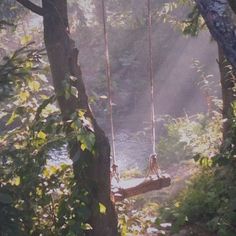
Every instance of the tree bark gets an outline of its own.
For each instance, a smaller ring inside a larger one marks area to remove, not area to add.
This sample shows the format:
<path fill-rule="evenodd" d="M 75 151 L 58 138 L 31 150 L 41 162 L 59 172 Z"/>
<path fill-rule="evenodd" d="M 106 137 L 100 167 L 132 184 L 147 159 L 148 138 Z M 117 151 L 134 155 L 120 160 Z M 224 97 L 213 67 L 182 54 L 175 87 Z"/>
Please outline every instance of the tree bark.
<path fill-rule="evenodd" d="M 234 19 L 236 11 L 236 5 L 235 0 L 195 0 L 199 10 L 206 23 L 211 34 L 218 44 L 219 58 L 219 66 L 221 77 L 222 92 L 223 106 L 223 117 L 225 120 L 223 126 L 223 145 L 229 136 L 233 133 L 231 120 L 233 113 L 232 104 L 236 98 L 236 93 L 234 89 L 235 84 L 236 66 L 236 27 L 234 23 Z M 233 142 L 235 143 L 235 139 Z"/>
<path fill-rule="evenodd" d="M 217 42 L 222 49 L 227 60 L 231 63 L 234 68 L 236 68 L 236 28 L 232 17 L 233 13 L 231 8 L 233 5 L 230 6 L 228 0 L 195 0 L 200 12 L 206 23 L 210 32 L 213 37 Z"/>
<path fill-rule="evenodd" d="M 234 0 L 228 0 L 228 2 L 234 13 L 236 14 L 236 1 Z"/>
<path fill-rule="evenodd" d="M 232 124 L 231 119 L 233 115 L 233 112 L 232 103 L 236 98 L 236 92 L 234 88 L 236 81 L 236 76 L 235 78 L 236 73 L 235 69 L 233 69 L 231 65 L 227 60 L 224 55 L 223 51 L 219 45 L 218 44 L 219 64 L 220 74 L 220 78 L 222 90 L 223 111 L 222 112 L 224 121 L 223 126 L 223 143 L 226 141 L 227 137 L 230 137 L 232 130 Z"/>
<path fill-rule="evenodd" d="M 90 208 L 91 215 L 87 221 L 93 229 L 84 234 L 91 236 L 114 236 L 118 235 L 117 230 L 117 218 L 113 204 L 110 199 L 110 148 L 108 140 L 104 133 L 98 125 L 88 105 L 88 99 L 83 81 L 80 67 L 77 61 L 78 51 L 73 40 L 71 38 L 69 30 L 67 11 L 67 0 L 42 0 L 44 14 L 43 18 L 44 26 L 44 38 L 51 69 L 53 80 L 55 90 L 59 106 L 61 110 L 64 123 L 66 124 L 77 111 L 81 109 L 85 111 L 85 117 L 91 121 L 92 129 L 94 130 L 95 140 L 94 153 L 87 150 L 81 151 L 81 143 L 75 139 L 69 142 L 69 151 L 70 157 L 73 162 L 73 169 L 79 190 L 83 189 L 89 193 L 89 198 L 85 205 Z M 78 97 L 70 96 L 67 100 L 64 95 L 65 87 L 65 80 L 72 86 L 76 87 L 78 91 Z M 102 215 L 99 211 L 99 202 L 106 206 L 106 213 Z M 69 126 L 66 131 L 68 135 L 74 130 Z M 70 76 L 76 79 L 71 80 Z"/>

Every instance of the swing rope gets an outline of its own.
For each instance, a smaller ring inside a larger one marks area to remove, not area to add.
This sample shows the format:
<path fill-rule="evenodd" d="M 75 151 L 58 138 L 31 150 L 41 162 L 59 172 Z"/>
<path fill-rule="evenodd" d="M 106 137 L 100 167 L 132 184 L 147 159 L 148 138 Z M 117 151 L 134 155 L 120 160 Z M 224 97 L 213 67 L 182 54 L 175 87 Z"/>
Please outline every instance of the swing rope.
<path fill-rule="evenodd" d="M 115 139 L 114 129 L 113 114 L 112 90 L 111 72 L 111 68 L 109 52 L 108 40 L 107 27 L 107 18 L 105 4 L 105 0 L 102 0 L 102 6 L 103 28 L 104 37 L 105 55 L 106 70 L 107 86 L 108 90 L 109 112 L 110 121 L 111 135 L 111 152 L 112 170 L 116 173 L 116 169 L 117 167 L 116 162 Z M 155 146 L 156 141 L 155 126 L 155 116 L 154 93 L 154 87 L 153 64 L 153 55 L 152 46 L 152 26 L 151 5 L 150 0 L 147 0 L 148 16 L 148 52 L 149 56 L 148 61 L 149 62 L 148 67 L 150 84 L 151 106 L 151 135 L 152 149 L 153 155 L 156 151 Z"/>
<path fill-rule="evenodd" d="M 102 0 L 103 21 L 104 33 L 105 52 L 106 58 L 106 73 L 108 89 L 109 109 L 111 132 L 112 138 L 111 142 L 112 148 L 112 170 L 111 174 L 115 174 L 114 176 L 119 186 L 115 191 L 113 188 L 111 196 L 114 202 L 124 200 L 124 199 L 154 190 L 158 190 L 170 186 L 171 180 L 169 176 L 163 176 L 160 178 L 147 180 L 146 178 L 137 179 L 133 182 L 132 179 L 130 184 L 128 181 L 128 185 L 123 185 L 119 183 L 119 175 L 117 172 L 117 168 L 115 156 L 115 141 L 113 120 L 112 107 L 112 96 L 111 89 L 112 91 L 111 80 L 111 68 L 109 54 L 108 39 L 106 25 L 107 15 L 106 17 L 105 5 L 104 0 Z M 151 98 L 151 108 L 152 138 L 152 149 L 153 153 L 155 157 L 152 161 L 156 161 L 155 146 L 156 139 L 155 132 L 155 117 L 154 94 L 154 82 L 153 69 L 152 46 L 152 20 L 151 13 L 150 0 L 147 0 L 148 12 L 148 29 L 149 59 L 148 57 L 149 63 L 148 69 L 149 73 Z M 150 173 L 155 172 L 156 175 L 158 170 L 157 162 L 154 163 L 149 160 L 149 165 Z"/>
<path fill-rule="evenodd" d="M 156 129 L 155 124 L 155 114 L 154 95 L 154 83 L 153 68 L 152 43 L 152 24 L 151 7 L 150 0 L 147 0 L 148 16 L 148 38 L 149 56 L 149 72 L 150 86 L 151 104 L 151 134 L 152 148 L 153 154 L 154 154 L 156 150 L 155 149 L 156 138 L 155 129 Z"/>
<path fill-rule="evenodd" d="M 111 133 L 111 138 L 112 156 L 111 154 L 112 162 L 112 169 L 117 167 L 116 165 L 116 161 L 115 142 L 114 127 L 113 116 L 113 112 L 112 91 L 111 72 L 111 67 L 109 53 L 108 39 L 107 28 L 106 24 L 107 20 L 106 12 L 105 8 L 105 4 L 104 0 L 102 0 L 102 8 L 103 26 L 104 36 L 105 54 L 106 72 L 107 83 L 108 91 L 109 110 L 110 123 Z"/>

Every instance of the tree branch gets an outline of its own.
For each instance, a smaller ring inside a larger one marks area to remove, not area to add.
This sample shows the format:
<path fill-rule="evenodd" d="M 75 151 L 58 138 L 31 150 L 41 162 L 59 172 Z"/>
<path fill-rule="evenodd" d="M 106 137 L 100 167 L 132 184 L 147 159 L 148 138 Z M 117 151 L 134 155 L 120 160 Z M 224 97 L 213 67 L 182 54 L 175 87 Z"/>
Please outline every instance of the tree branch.
<path fill-rule="evenodd" d="M 226 57 L 231 64 L 236 70 L 236 27 L 233 23 L 232 17 L 233 13 L 231 8 L 227 0 L 195 0 L 200 12 L 206 23 L 210 32 L 213 37 L 218 43 L 223 50 Z"/>
<path fill-rule="evenodd" d="M 37 14 L 41 16 L 43 16 L 44 12 L 43 13 L 43 8 L 33 3 L 29 0 L 15 0 L 26 8 Z"/>

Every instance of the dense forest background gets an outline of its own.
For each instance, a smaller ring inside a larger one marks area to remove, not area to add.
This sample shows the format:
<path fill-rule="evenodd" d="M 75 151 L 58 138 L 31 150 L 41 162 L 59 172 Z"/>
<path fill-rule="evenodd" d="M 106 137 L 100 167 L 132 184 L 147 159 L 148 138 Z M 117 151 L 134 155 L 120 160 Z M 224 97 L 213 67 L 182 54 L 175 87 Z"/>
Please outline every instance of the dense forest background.
<path fill-rule="evenodd" d="M 183 0 L 171 1 L 151 1 L 153 54 L 154 94 L 156 117 L 156 147 L 159 162 L 164 172 L 170 174 L 173 183 L 170 187 L 113 204 L 110 198 L 110 149 L 106 136 L 110 137 L 108 94 L 106 78 L 102 10 L 101 2 L 96 0 L 43 1 L 35 11 L 45 10 L 42 18 L 25 7 L 29 1 L 1 0 L 0 5 L 0 149 L 0 235 L 65 235 L 70 236 L 81 235 L 111 236 L 120 235 L 208 235 L 233 236 L 236 232 L 235 220 L 236 216 L 235 210 L 236 190 L 234 185 L 235 177 L 235 69 L 226 59 L 232 60 L 210 27 L 213 37 L 207 29 L 210 25 L 202 10 L 200 1 Z M 151 151 L 150 98 L 150 86 L 148 76 L 148 25 L 147 2 L 142 0 L 106 0 L 106 5 L 108 34 L 111 64 L 113 107 L 117 161 L 122 181 L 145 176 L 148 168 L 148 157 Z M 71 54 L 75 48 L 79 50 L 78 68 L 71 61 Z M 226 15 L 234 17 L 235 7 L 232 2 L 228 0 Z M 219 22 L 219 27 L 228 29 L 228 25 Z M 64 66 L 69 59 L 69 66 Z M 39 1 L 31 1 L 37 5 Z M 66 14 L 68 6 L 68 21 Z"/>

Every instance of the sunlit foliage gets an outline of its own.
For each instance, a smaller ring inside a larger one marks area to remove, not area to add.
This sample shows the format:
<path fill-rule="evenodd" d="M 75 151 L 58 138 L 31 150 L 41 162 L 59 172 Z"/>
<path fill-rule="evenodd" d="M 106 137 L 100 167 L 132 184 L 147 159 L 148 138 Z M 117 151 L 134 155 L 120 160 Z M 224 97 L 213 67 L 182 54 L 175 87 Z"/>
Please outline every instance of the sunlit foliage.
<path fill-rule="evenodd" d="M 7 77 L 3 74 L 2 78 L 4 84 L 10 88 L 5 91 L 9 96 L 1 102 L 1 116 L 0 121 L 2 129 L 0 135 L 0 216 L 0 233 L 6 233 L 10 235 L 83 235 L 85 231 L 90 229 L 89 225 L 84 224 L 90 215 L 90 212 L 86 206 L 86 202 L 89 194 L 79 189 L 75 182 L 71 165 L 67 164 L 58 164 L 54 166 L 47 164 L 50 159 L 50 151 L 60 146 L 64 145 L 70 140 L 76 138 L 80 141 L 82 150 L 88 149 L 92 151 L 95 140 L 94 133 L 86 131 L 83 123 L 86 119 L 83 111 L 78 111 L 71 119 L 71 123 L 65 124 L 71 126 L 75 131 L 70 137 L 66 136 L 65 131 L 66 127 L 63 124 L 59 110 L 56 105 L 54 91 L 47 78 L 48 74 L 48 66 L 43 59 L 38 50 L 31 48 L 30 44 L 17 51 L 9 59 L 9 63 L 4 63 L 2 72 L 8 69 Z M 72 88 L 65 87 L 68 96 L 76 96 Z M 104 211 L 104 206 L 100 211 Z"/>
<path fill-rule="evenodd" d="M 17 90 L 23 87 L 28 82 L 36 91 L 40 88 L 38 82 L 34 82 L 34 76 L 37 76 L 37 72 L 42 69 L 42 64 L 39 63 L 42 57 L 43 50 L 33 49 L 29 47 L 33 44 L 29 42 L 27 45 L 17 50 L 10 56 L 5 56 L 0 67 L 0 101 L 15 94 Z M 32 80 L 30 82 L 26 80 Z"/>

